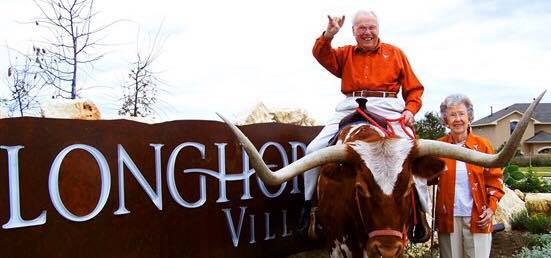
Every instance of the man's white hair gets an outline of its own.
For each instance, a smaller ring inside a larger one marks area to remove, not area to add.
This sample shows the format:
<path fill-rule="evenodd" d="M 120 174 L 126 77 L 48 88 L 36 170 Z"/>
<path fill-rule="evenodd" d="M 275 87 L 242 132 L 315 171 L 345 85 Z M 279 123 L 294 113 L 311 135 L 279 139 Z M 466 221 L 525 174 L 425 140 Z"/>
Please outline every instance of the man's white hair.
<path fill-rule="evenodd" d="M 357 11 L 354 17 L 353 21 L 353 25 L 355 25 L 357 21 L 358 17 L 364 16 L 373 17 L 374 17 L 377 22 L 377 24 L 379 23 L 378 18 L 374 12 L 370 10 L 360 10 L 358 11 Z"/>

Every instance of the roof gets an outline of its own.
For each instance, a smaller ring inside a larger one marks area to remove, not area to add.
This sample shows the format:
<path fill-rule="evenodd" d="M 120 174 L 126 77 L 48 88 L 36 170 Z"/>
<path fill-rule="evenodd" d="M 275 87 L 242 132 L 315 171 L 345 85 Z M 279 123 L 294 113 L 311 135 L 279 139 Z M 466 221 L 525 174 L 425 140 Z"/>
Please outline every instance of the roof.
<path fill-rule="evenodd" d="M 525 143 L 536 143 L 547 142 L 551 142 L 551 133 L 549 133 L 545 131 L 542 130 L 542 131 L 537 132 L 534 136 L 526 140 Z"/>
<path fill-rule="evenodd" d="M 531 103 L 517 103 L 500 110 L 490 115 L 475 121 L 472 124 L 472 126 L 478 126 L 490 124 L 494 123 L 498 120 L 512 113 L 517 112 L 523 114 Z M 536 108 L 533 117 L 535 120 L 541 123 L 551 123 L 551 103 L 540 103 Z"/>

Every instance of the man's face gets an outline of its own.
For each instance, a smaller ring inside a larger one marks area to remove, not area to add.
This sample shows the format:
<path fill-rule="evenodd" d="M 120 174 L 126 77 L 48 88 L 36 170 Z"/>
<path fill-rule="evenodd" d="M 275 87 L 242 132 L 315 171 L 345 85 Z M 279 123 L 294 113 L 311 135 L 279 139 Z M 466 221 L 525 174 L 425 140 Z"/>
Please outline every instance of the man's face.
<path fill-rule="evenodd" d="M 362 49 L 367 50 L 372 50 L 376 47 L 379 40 L 379 29 L 377 21 L 375 17 L 367 16 L 358 16 L 354 22 L 353 29 L 353 33 L 357 42 L 358 46 Z"/>

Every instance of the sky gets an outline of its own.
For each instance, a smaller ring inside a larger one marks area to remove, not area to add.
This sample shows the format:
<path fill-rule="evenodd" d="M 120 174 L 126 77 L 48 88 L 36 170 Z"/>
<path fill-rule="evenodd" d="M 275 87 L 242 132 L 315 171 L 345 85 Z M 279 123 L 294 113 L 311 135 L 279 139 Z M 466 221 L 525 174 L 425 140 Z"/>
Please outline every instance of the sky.
<path fill-rule="evenodd" d="M 138 48 L 144 50 L 160 27 L 162 42 L 158 57 L 152 67 L 163 81 L 155 114 L 157 121 L 200 119 L 219 120 L 214 112 L 219 112 L 231 118 L 243 114 L 261 101 L 270 108 L 302 108 L 321 125 L 331 117 L 336 104 L 344 97 L 340 92 L 340 80 L 322 68 L 312 56 L 312 47 L 327 25 L 327 15 L 346 15 L 345 24 L 333 41 L 333 47 L 355 43 L 352 33 L 352 18 L 359 9 L 372 10 L 379 16 L 381 40 L 399 47 L 405 52 L 416 75 L 424 86 L 423 105 L 415 119 L 421 119 L 425 112 L 438 110 L 440 102 L 450 94 L 461 93 L 470 97 L 474 105 L 475 120 L 489 115 L 491 107 L 496 111 L 515 103 L 527 103 L 544 90 L 551 89 L 551 1 L 515 1 L 511 0 L 489 1 L 457 0 L 435 1 L 282 0 L 274 1 L 252 0 L 213 0 L 191 1 L 158 0 L 154 1 L 128 0 L 95 0 L 95 9 L 98 13 L 92 27 L 119 21 L 101 33 L 103 45 L 92 50 L 105 56 L 90 66 L 78 77 L 81 96 L 95 102 L 104 117 L 115 117 L 121 104 L 122 88 Z M 30 22 L 40 14 L 32 0 L 0 0 L 0 97 L 7 97 L 5 78 L 9 64 L 6 47 L 15 48 L 22 52 L 30 52 L 32 46 L 47 37 Z M 542 102 L 551 102 L 551 92 L 547 92 Z M 51 92 L 42 91 L 43 99 L 51 98 Z"/>

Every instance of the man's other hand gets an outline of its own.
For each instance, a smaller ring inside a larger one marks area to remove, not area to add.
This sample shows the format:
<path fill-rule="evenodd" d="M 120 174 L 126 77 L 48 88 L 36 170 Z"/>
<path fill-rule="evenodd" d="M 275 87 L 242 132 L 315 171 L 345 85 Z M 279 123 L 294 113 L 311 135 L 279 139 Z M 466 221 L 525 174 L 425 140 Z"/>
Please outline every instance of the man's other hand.
<path fill-rule="evenodd" d="M 328 15 L 328 23 L 324 36 L 328 38 L 332 38 L 335 34 L 337 34 L 340 29 L 343 26 L 345 18 L 344 14 L 342 17 L 332 17 Z"/>
<path fill-rule="evenodd" d="M 414 117 L 411 111 L 407 110 L 404 110 L 402 113 L 402 117 L 404 118 L 404 122 L 406 126 L 413 127 L 414 125 Z"/>

